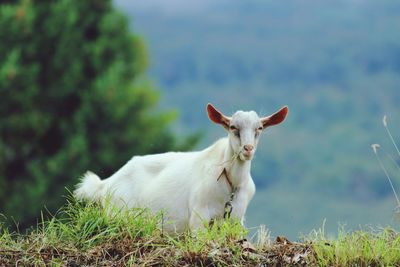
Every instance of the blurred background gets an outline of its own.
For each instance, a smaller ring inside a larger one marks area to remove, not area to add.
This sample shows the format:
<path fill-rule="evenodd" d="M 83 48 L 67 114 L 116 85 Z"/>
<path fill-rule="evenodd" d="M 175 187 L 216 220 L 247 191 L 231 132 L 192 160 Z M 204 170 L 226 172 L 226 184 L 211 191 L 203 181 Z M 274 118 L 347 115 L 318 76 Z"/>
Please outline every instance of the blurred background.
<path fill-rule="evenodd" d="M 53 213 L 65 202 L 66 188 L 72 190 L 80 175 L 89 169 L 105 178 L 122 166 L 132 155 L 163 152 L 169 150 L 200 150 L 227 133 L 209 121 L 204 108 L 209 101 L 228 115 L 239 109 L 256 111 L 261 115 L 267 115 L 288 104 L 290 111 L 287 120 L 282 124 L 267 130 L 262 137 L 252 168 L 252 175 L 257 187 L 256 194 L 248 209 L 246 226 L 252 228 L 264 223 L 275 235 L 283 235 L 296 239 L 325 224 L 327 234 L 335 234 L 339 226 L 344 225 L 347 231 L 367 226 L 391 226 L 397 228 L 399 223 L 395 218 L 396 202 L 387 179 L 376 160 L 370 144 L 380 143 L 382 158 L 391 175 L 396 189 L 400 188 L 399 169 L 387 156 L 400 160 L 382 124 L 382 118 L 385 113 L 395 140 L 400 141 L 399 113 L 400 91 L 400 2 L 385 0 L 294 1 L 224 0 L 185 1 L 71 0 L 44 1 L 3 1 L 0 7 L 0 213 L 4 215 L 3 221 L 12 228 L 24 229 L 36 223 L 42 209 Z"/>

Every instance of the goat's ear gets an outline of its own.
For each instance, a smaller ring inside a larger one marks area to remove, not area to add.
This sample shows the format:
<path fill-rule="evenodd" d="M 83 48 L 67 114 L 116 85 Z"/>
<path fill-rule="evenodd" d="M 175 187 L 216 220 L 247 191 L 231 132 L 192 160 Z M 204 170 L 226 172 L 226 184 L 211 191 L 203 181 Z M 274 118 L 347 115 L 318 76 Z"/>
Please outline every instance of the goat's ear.
<path fill-rule="evenodd" d="M 269 116 L 262 118 L 261 120 L 264 129 L 270 126 L 276 125 L 279 124 L 284 121 L 284 120 L 288 113 L 288 108 L 289 107 L 285 106 L 280 109 L 280 110 L 273 114 Z"/>
<path fill-rule="evenodd" d="M 211 104 L 209 103 L 207 106 L 207 112 L 210 119 L 212 121 L 215 123 L 222 125 L 225 129 L 228 129 L 229 127 L 230 122 L 230 118 L 224 115 L 219 111 Z"/>

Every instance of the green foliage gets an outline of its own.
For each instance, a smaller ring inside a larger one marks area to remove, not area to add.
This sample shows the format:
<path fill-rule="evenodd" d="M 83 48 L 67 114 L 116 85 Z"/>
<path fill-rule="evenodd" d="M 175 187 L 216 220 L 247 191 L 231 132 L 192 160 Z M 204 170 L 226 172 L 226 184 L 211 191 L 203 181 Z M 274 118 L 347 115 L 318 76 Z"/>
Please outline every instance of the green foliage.
<path fill-rule="evenodd" d="M 42 1 L 21 0 L 0 5 L 0 93 L 1 97 L 0 114 L 0 211 L 25 227 L 35 221 L 44 205 L 51 211 L 56 210 L 63 202 L 64 187 L 72 187 L 83 172 L 89 168 L 103 177 L 110 175 L 135 154 L 155 153 L 178 148 L 187 149 L 197 141 L 195 136 L 179 145 L 167 127 L 176 116 L 174 112 L 154 113 L 158 99 L 158 94 L 143 74 L 147 66 L 146 50 L 141 38 L 129 32 L 127 19 L 113 8 L 110 0 L 98 0 L 82 1 L 76 0 Z"/>

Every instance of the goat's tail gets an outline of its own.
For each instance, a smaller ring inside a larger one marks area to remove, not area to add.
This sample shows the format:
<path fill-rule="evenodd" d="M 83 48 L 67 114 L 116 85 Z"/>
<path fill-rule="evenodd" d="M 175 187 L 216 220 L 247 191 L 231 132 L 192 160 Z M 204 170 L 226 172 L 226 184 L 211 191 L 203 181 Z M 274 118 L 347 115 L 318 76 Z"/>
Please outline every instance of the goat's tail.
<path fill-rule="evenodd" d="M 95 173 L 88 171 L 83 175 L 83 176 L 80 183 L 77 186 L 75 191 L 74 192 L 75 197 L 80 200 L 99 201 L 102 196 L 102 189 L 104 185 L 100 178 Z"/>

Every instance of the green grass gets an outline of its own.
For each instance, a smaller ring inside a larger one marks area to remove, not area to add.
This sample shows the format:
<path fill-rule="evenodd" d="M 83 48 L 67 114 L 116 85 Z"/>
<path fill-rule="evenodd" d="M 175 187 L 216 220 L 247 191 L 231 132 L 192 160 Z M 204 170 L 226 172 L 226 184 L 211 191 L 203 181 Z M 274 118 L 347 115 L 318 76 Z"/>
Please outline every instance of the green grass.
<path fill-rule="evenodd" d="M 0 265 L 36 266 L 57 265 L 74 265 L 107 266 L 115 264 L 120 265 L 167 265 L 174 266 L 187 264 L 192 265 L 245 265 L 250 262 L 256 264 L 259 259 L 250 260 L 243 253 L 246 249 L 241 243 L 247 234 L 247 230 L 236 220 L 216 221 L 213 225 L 192 233 L 188 232 L 183 234 L 170 236 L 162 231 L 163 217 L 161 213 L 155 215 L 144 209 L 136 209 L 130 210 L 107 206 L 103 208 L 95 204 L 83 204 L 72 200 L 50 220 L 44 220 L 34 229 L 26 235 L 8 232 L 7 228 L 0 226 Z"/>
<path fill-rule="evenodd" d="M 389 228 L 377 230 L 370 229 L 368 230 L 360 230 L 352 232 L 346 232 L 344 229 L 340 230 L 336 239 L 329 238 L 325 237 L 323 230 L 316 231 L 311 235 L 308 238 L 312 240 L 316 258 L 319 265 L 322 266 L 400 266 L 400 234 Z"/>
<path fill-rule="evenodd" d="M 70 203 L 60 210 L 58 214 L 51 219 L 46 221 L 44 220 L 34 229 L 27 235 L 22 235 L 14 233 L 9 233 L 6 228 L 1 228 L 0 249 L 0 255 L 7 255 L 12 261 L 18 259 L 20 264 L 27 264 L 34 263 L 34 265 L 43 266 L 48 263 L 69 261 L 71 259 L 90 263 L 91 257 L 85 257 L 85 253 L 89 252 L 97 247 L 125 240 L 144 240 L 148 241 L 153 240 L 160 236 L 158 225 L 159 220 L 158 215 L 153 215 L 145 209 L 122 210 L 108 207 L 102 208 L 95 204 L 90 204 L 84 205 L 72 200 Z M 0 266 L 3 262 L 1 256 L 0 258 Z"/>
<path fill-rule="evenodd" d="M 27 234 L 11 233 L 4 227 L 0 225 L 0 266 L 127 266 L 260 266 L 281 265 L 336 266 L 400 266 L 400 234 L 390 229 L 349 232 L 341 231 L 337 239 L 326 238 L 323 230 L 315 231 L 304 239 L 303 243 L 292 242 L 280 237 L 273 243 L 267 230 L 261 227 L 256 236 L 250 240 L 251 244 L 246 240 L 249 231 L 236 220 L 217 221 L 201 230 L 171 236 L 163 232 L 163 217 L 161 213 L 155 215 L 144 209 L 123 210 L 108 206 L 102 208 L 95 204 L 83 204 L 72 200 L 49 220 L 44 220 Z"/>

